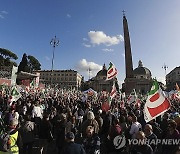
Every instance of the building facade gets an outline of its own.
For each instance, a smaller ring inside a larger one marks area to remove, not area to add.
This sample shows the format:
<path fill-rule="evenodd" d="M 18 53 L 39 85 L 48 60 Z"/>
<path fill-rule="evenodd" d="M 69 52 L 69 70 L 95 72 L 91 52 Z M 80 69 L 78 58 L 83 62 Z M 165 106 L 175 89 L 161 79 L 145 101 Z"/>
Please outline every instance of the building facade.
<path fill-rule="evenodd" d="M 40 82 L 41 82 L 46 85 L 52 85 L 56 86 L 55 85 L 61 88 L 71 89 L 75 88 L 78 89 L 82 86 L 81 85 L 83 78 L 77 71 L 71 70 L 54 70 L 53 72 L 50 70 L 38 70 L 40 71 L 35 71 L 40 73 Z"/>
<path fill-rule="evenodd" d="M 168 91 L 176 89 L 175 88 L 176 82 L 180 87 L 180 66 L 175 68 L 171 71 L 171 72 L 166 75 L 166 83 L 167 89 Z"/>
<path fill-rule="evenodd" d="M 104 63 L 102 70 L 99 71 L 96 76 L 92 78 L 84 84 L 88 85 L 87 86 L 87 88 L 85 89 L 91 88 L 96 91 L 98 92 L 102 91 L 106 91 L 110 92 L 112 90 L 113 82 L 117 81 L 116 80 L 116 78 L 115 78 L 111 80 L 106 80 L 107 76 L 107 69 Z"/>
<path fill-rule="evenodd" d="M 148 68 L 144 67 L 142 62 L 143 61 L 139 60 L 138 67 L 133 70 L 133 72 L 135 80 L 135 86 L 136 92 L 143 94 L 143 95 L 147 93 L 147 91 L 148 93 L 152 85 L 152 77 L 151 72 Z"/>

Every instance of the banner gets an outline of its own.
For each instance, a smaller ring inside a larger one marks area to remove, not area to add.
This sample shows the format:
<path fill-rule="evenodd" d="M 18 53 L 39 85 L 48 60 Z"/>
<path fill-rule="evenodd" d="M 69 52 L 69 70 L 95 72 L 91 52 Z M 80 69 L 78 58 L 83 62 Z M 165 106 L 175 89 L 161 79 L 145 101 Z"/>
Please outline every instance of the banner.
<path fill-rule="evenodd" d="M 39 85 L 40 73 L 37 72 L 36 74 L 37 76 L 35 82 L 35 86 L 36 88 L 40 86 Z"/>
<path fill-rule="evenodd" d="M 16 81 L 17 75 L 18 67 L 13 66 L 12 70 L 11 81 L 11 86 L 12 86 L 16 85 Z"/>

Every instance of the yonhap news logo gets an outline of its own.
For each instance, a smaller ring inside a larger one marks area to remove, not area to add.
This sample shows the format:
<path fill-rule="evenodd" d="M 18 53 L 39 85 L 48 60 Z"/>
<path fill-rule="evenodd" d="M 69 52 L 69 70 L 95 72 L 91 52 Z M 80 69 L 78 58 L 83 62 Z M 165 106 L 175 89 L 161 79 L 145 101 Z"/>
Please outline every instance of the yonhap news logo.
<path fill-rule="evenodd" d="M 126 139 L 124 135 L 119 135 L 115 137 L 113 141 L 115 148 L 116 149 L 120 149 L 125 146 L 126 142 Z"/>
<path fill-rule="evenodd" d="M 120 149 L 124 147 L 124 146 L 128 144 L 129 145 L 141 145 L 145 144 L 152 145 L 159 145 L 157 144 L 166 145 L 180 145 L 180 139 L 126 139 L 124 135 L 119 135 L 115 137 L 113 141 L 114 145 L 114 146 L 116 149 Z"/>

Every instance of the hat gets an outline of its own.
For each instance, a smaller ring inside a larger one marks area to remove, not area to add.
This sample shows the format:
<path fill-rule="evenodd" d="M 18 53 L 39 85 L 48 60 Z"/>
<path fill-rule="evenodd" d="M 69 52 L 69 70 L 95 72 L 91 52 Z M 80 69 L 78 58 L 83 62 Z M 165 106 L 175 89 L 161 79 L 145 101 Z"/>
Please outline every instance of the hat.
<path fill-rule="evenodd" d="M 69 139 L 74 139 L 75 137 L 73 132 L 69 132 L 66 134 L 66 138 Z"/>
<path fill-rule="evenodd" d="M 91 111 L 90 110 L 87 114 L 87 119 L 91 120 L 95 118 L 94 113 Z"/>

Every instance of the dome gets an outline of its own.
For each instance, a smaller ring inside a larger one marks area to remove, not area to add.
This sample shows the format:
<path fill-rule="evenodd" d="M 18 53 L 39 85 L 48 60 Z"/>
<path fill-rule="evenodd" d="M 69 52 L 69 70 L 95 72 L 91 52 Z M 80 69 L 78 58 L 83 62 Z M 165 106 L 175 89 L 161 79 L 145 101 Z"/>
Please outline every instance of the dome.
<path fill-rule="evenodd" d="M 107 74 L 107 69 L 104 63 L 102 70 L 100 70 L 97 74 L 97 76 L 106 76 Z"/>
<path fill-rule="evenodd" d="M 135 75 L 144 75 L 151 76 L 151 72 L 148 68 L 144 67 L 143 66 L 142 62 L 140 59 L 138 67 L 136 69 L 135 68 L 133 72 L 134 74 Z"/>

